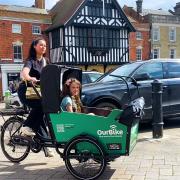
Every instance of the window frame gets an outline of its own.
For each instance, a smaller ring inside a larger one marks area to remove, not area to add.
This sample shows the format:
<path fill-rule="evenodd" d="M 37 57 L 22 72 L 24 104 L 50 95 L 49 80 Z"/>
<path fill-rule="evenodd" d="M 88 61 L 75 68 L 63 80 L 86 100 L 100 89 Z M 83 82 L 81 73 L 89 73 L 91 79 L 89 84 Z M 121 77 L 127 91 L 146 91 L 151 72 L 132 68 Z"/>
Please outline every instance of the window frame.
<path fill-rule="evenodd" d="M 23 62 L 23 49 L 21 44 L 13 44 L 13 58 L 14 62 Z M 15 53 L 15 47 L 20 47 L 21 51 L 19 54 L 19 52 L 17 52 Z M 19 59 L 15 58 L 15 54 L 18 56 L 20 54 L 21 58 L 22 59 Z"/>
<path fill-rule="evenodd" d="M 22 33 L 22 29 L 21 24 L 12 24 L 12 33 L 21 34 Z"/>
<path fill-rule="evenodd" d="M 108 54 L 109 49 L 114 48 L 121 48 L 122 45 L 120 39 L 120 34 L 118 30 L 113 28 L 109 28 L 103 29 L 99 27 L 87 27 L 75 26 L 75 36 L 74 34 L 75 40 L 75 47 L 85 47 L 87 48 L 89 52 L 91 52 L 94 57 L 94 55 L 98 55 L 105 56 L 107 52 Z"/>
<path fill-rule="evenodd" d="M 153 58 L 154 59 L 156 59 L 160 58 L 160 48 L 153 48 L 153 54 L 152 52 Z M 155 57 L 154 50 L 158 50 L 157 53 L 158 51 L 158 56 L 155 58 L 154 55 Z"/>
<path fill-rule="evenodd" d="M 169 41 L 172 42 L 176 42 L 176 27 L 170 27 L 169 30 Z M 170 38 L 173 37 L 173 39 Z M 172 34 L 172 32 L 173 32 L 173 33 Z"/>
<path fill-rule="evenodd" d="M 136 33 L 136 40 L 142 40 L 142 32 L 138 31 Z"/>
<path fill-rule="evenodd" d="M 169 58 L 174 59 L 176 58 L 176 49 L 175 48 L 171 48 L 169 51 Z M 171 54 L 172 55 L 171 53 L 173 49 L 174 53 L 172 58 Z"/>
<path fill-rule="evenodd" d="M 55 49 L 60 47 L 60 29 L 59 28 L 54 30 L 51 32 L 51 39 L 52 45 L 52 49 Z"/>
<path fill-rule="evenodd" d="M 41 26 L 39 25 L 32 25 L 32 34 L 37 35 L 41 35 L 42 30 L 41 32 Z M 38 33 L 34 32 L 35 29 L 33 28 L 39 28 L 39 33 L 37 32 Z"/>
<path fill-rule="evenodd" d="M 153 41 L 160 41 L 160 28 L 158 27 L 153 27 Z M 157 38 L 158 39 L 155 38 L 156 36 Z"/>
<path fill-rule="evenodd" d="M 136 60 L 142 60 L 142 48 L 136 48 Z M 139 54 L 138 56 L 138 51 L 140 51 L 140 59 L 138 58 Z"/>

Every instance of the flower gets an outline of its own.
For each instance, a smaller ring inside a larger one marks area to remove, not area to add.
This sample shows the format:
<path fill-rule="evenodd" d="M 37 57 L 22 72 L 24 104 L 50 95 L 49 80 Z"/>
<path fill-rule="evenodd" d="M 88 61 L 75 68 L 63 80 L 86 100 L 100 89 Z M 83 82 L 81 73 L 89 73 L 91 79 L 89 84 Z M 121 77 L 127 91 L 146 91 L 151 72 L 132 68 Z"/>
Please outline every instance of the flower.
<path fill-rule="evenodd" d="M 70 86 L 70 85 L 72 81 L 72 79 L 68 79 L 65 84 L 68 86 Z"/>

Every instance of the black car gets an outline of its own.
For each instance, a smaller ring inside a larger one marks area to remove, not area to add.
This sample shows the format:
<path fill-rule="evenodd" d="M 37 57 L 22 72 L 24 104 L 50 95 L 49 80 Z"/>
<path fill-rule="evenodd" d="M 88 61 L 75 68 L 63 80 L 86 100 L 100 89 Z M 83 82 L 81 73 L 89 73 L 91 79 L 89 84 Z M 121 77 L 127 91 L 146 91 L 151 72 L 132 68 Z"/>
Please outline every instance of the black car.
<path fill-rule="evenodd" d="M 139 85 L 140 95 L 145 98 L 145 115 L 143 121 L 150 121 L 152 118 L 152 84 L 153 80 L 158 79 L 163 83 L 163 113 L 164 117 L 172 117 L 180 115 L 180 60 L 170 59 L 155 59 L 152 60 L 137 62 L 124 65 L 105 75 L 96 82 L 89 85 L 83 86 L 82 97 L 82 101 L 84 105 L 89 106 L 113 108 L 121 108 L 129 102 L 129 98 L 127 88 L 125 84 L 122 80 L 117 77 L 110 76 L 112 75 L 125 76 L 133 77 L 137 80 Z M 130 79 L 127 78 L 133 100 L 138 97 L 137 93 L 136 88 L 132 83 Z"/>

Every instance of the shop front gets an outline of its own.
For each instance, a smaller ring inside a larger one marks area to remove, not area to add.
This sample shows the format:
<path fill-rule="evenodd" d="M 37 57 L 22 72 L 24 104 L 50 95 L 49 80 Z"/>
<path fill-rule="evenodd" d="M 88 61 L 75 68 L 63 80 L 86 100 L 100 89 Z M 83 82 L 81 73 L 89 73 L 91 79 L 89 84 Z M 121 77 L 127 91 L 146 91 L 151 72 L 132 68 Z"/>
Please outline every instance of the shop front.
<path fill-rule="evenodd" d="M 23 65 L 24 64 L 2 64 L 0 65 L 1 69 L 1 86 L 2 84 L 1 91 L 1 100 L 4 95 L 5 95 L 5 91 L 9 90 L 12 92 L 10 93 L 14 93 L 18 90 L 17 89 L 20 79 L 20 73 L 22 69 Z"/>

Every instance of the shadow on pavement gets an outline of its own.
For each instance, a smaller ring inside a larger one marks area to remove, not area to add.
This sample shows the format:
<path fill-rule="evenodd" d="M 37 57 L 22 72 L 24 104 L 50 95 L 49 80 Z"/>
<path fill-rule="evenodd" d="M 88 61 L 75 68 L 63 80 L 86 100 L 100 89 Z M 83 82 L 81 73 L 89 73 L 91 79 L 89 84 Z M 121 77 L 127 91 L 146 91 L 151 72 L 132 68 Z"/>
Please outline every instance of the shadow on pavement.
<path fill-rule="evenodd" d="M 70 179 L 75 180 L 75 179 L 68 171 L 65 166 L 59 166 L 57 165 L 59 164 L 55 163 L 54 167 L 48 167 L 49 164 L 47 163 L 28 163 L 25 161 L 21 163 L 12 163 L 8 161 L 0 161 L 0 180 L 16 180 L 25 180 L 29 179 L 34 180 L 68 180 Z M 111 179 L 111 175 L 112 177 L 116 169 L 111 169 L 111 167 L 107 165 L 107 166 L 104 172 L 98 179 L 99 180 Z"/>
<path fill-rule="evenodd" d="M 150 138 L 152 137 L 148 138 L 143 138 L 137 139 L 137 142 L 141 142 L 148 141 L 153 138 Z"/>
<path fill-rule="evenodd" d="M 172 118 L 170 119 L 164 119 L 163 123 L 164 122 L 163 128 L 166 129 L 180 128 L 180 118 Z M 152 122 L 150 123 L 140 123 L 139 127 L 139 131 L 140 133 L 143 132 L 141 133 L 146 132 L 152 132 Z"/>

